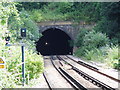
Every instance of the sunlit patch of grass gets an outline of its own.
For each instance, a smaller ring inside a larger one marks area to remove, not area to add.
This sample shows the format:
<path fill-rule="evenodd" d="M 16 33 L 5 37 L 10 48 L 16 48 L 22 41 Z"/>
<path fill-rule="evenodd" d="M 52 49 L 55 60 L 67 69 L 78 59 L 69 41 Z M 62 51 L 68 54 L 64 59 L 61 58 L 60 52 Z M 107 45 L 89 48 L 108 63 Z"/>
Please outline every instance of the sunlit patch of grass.
<path fill-rule="evenodd" d="M 75 54 L 80 57 L 81 57 L 86 60 L 98 62 L 102 63 L 106 63 L 104 64 L 108 67 L 111 67 L 116 69 L 120 69 L 120 58 L 119 49 L 117 48 L 120 48 L 116 45 L 117 46 L 106 46 L 99 48 L 95 48 L 91 50 L 89 50 L 85 49 L 85 54 L 84 55 L 80 54 L 83 53 L 81 49 L 80 51 L 80 47 Z"/>
<path fill-rule="evenodd" d="M 87 49 L 86 52 L 85 56 L 87 60 L 91 60 L 96 61 L 103 62 L 104 58 L 103 52 L 99 49 L 95 48 L 95 49 L 88 51 Z"/>
<path fill-rule="evenodd" d="M 119 63 L 120 58 L 119 49 L 118 48 L 120 47 L 116 46 L 112 46 L 112 47 L 108 49 L 106 59 L 107 64 L 112 67 L 116 69 L 120 69 L 120 61 Z"/>

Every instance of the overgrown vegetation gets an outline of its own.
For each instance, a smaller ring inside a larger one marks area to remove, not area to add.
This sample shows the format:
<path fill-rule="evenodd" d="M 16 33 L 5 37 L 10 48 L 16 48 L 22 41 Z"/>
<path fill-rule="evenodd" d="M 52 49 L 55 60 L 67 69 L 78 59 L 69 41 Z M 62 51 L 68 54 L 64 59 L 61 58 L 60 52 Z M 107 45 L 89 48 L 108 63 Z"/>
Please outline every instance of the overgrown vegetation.
<path fill-rule="evenodd" d="M 31 19 L 37 22 L 45 21 L 49 21 L 53 20 L 55 21 L 60 20 L 64 21 L 62 20 L 72 20 L 70 19 L 71 17 L 70 18 L 71 13 L 68 13 L 74 10 L 71 10 L 71 9 L 73 5 L 73 3 L 65 2 L 58 2 L 60 3 L 52 2 L 50 3 L 42 2 L 35 3 L 39 6 L 33 6 L 36 5 L 35 4 L 31 2 L 32 3 L 20 3 L 22 4 L 17 6 L 19 7 L 22 6 L 29 12 Z M 34 5 L 30 5 L 33 4 L 34 4 Z M 27 8 L 28 7 L 30 8 Z"/>
<path fill-rule="evenodd" d="M 113 45 L 110 41 L 110 40 L 107 35 L 99 32 L 95 32 L 94 30 L 90 30 L 84 29 L 80 31 L 78 36 L 75 42 L 75 44 L 77 47 L 78 48 L 76 52 L 75 51 L 75 55 L 77 55 L 77 56 L 82 58 L 86 60 L 90 60 L 103 63 L 107 63 L 105 64 L 109 67 L 112 67 L 116 69 L 120 69 L 119 61 L 120 57 L 118 53 L 118 49 L 120 47 L 117 45 Z"/>
<path fill-rule="evenodd" d="M 42 56 L 36 54 L 34 42 L 38 40 L 41 36 L 38 31 L 39 29 L 36 24 L 36 22 L 47 21 L 58 21 L 56 20 L 65 21 L 70 21 L 80 23 L 81 21 L 84 22 L 84 25 L 91 24 L 93 23 L 96 26 L 92 29 L 86 29 L 80 30 L 78 35 L 75 41 L 75 46 L 78 48 L 75 53 L 78 57 L 81 57 L 87 60 L 93 60 L 99 62 L 107 63 L 107 65 L 112 67 L 116 69 L 120 69 L 120 54 L 118 54 L 118 47 L 119 49 L 118 43 L 120 36 L 120 30 L 119 32 L 120 26 L 118 25 L 119 19 L 118 20 L 119 16 L 118 15 L 120 12 L 119 7 L 119 3 L 115 2 L 111 2 L 107 3 L 103 2 L 102 3 L 98 2 L 58 2 L 60 3 L 54 2 L 22 2 L 16 3 L 12 2 L 6 3 L 0 2 L 0 53 L 0 57 L 4 57 L 6 61 L 6 69 L 4 70 L 0 70 L 0 88 L 7 87 L 5 88 L 16 87 L 20 87 L 17 85 L 21 84 L 21 72 L 21 50 L 19 46 L 17 47 L 14 46 L 8 47 L 5 46 L 5 40 L 4 40 L 6 36 L 10 36 L 11 38 L 10 42 L 19 44 L 22 40 L 20 36 L 20 28 L 24 28 L 24 26 L 27 30 L 27 37 L 23 41 L 26 45 L 25 49 L 26 49 L 25 55 L 26 67 L 26 77 L 30 74 L 30 79 L 37 78 L 39 74 L 43 71 L 43 65 Z"/>
<path fill-rule="evenodd" d="M 80 33 L 79 33 L 77 38 L 75 42 L 75 46 L 79 47 L 77 48 L 79 49 L 75 52 L 75 56 L 76 55 L 80 57 L 83 57 L 84 59 L 97 61 L 107 63 L 107 65 L 112 67 L 116 69 L 120 69 L 120 65 L 119 63 L 120 57 L 118 53 L 118 51 L 119 45 L 118 47 L 120 35 L 118 23 L 119 20 L 117 19 L 119 18 L 118 14 L 120 13 L 119 8 L 119 4 L 114 2 L 114 3 L 110 2 L 112 3 L 94 3 L 90 5 L 90 4 L 91 3 L 86 4 L 89 5 L 83 9 L 90 10 L 98 10 L 92 13 L 94 14 L 88 15 L 87 13 L 88 17 L 95 14 L 95 16 L 92 16 L 91 19 L 96 22 L 96 26 L 91 30 L 80 30 Z M 97 5 L 97 7 L 92 7 L 91 5 Z M 88 21 L 90 20 L 88 19 L 87 19 Z M 87 12 L 89 13 L 88 10 Z M 87 8 L 88 7 L 90 8 Z"/>
<path fill-rule="evenodd" d="M 92 23 L 96 24 L 96 26 L 94 30 L 98 32 L 102 32 L 107 34 L 111 40 L 115 43 L 118 43 L 115 41 L 117 37 L 118 39 L 120 35 L 119 29 L 120 27 L 118 24 L 119 20 L 119 16 L 118 14 L 120 13 L 119 8 L 119 3 L 115 2 L 107 2 L 109 3 L 104 2 L 100 3 L 102 2 L 39 2 L 35 3 L 33 2 L 29 3 L 27 2 L 23 2 L 18 5 L 18 9 L 20 7 L 24 7 L 25 9 L 25 10 L 29 11 L 30 15 L 31 18 L 37 22 L 46 21 L 55 20 L 53 21 L 60 20 L 65 21 L 65 20 L 78 22 L 84 21 L 84 24 L 88 24 Z M 112 40 L 113 39 L 115 40 Z"/>
<path fill-rule="evenodd" d="M 37 54 L 36 52 L 34 42 L 42 35 L 39 35 L 38 28 L 34 21 L 32 21 L 29 17 L 28 19 L 29 15 L 25 10 L 19 11 L 17 10 L 16 5 L 17 3 L 12 2 L 10 3 L 5 3 L 1 2 L 0 5 L 0 13 L 1 11 L 0 20 L 0 37 L 0 57 L 4 58 L 6 63 L 6 65 L 5 63 L 6 69 L 2 70 L 0 70 L 0 88 L 10 88 L 20 87 L 22 83 L 22 74 L 21 76 L 22 71 L 21 67 L 22 63 L 21 58 L 21 47 L 19 46 L 9 46 L 11 47 L 5 46 L 5 37 L 9 36 L 11 37 L 10 44 L 19 44 L 21 40 L 22 41 L 24 42 L 26 46 L 25 47 L 25 60 L 26 68 L 25 66 L 26 72 L 26 82 L 27 84 L 28 79 L 30 80 L 38 77 L 40 73 L 42 73 L 44 68 L 42 56 L 38 55 Z M 20 36 L 20 29 L 22 28 L 26 28 L 27 30 L 27 35 L 26 39 L 22 40 Z M 27 78 L 28 77 L 29 75 L 29 78 Z"/>

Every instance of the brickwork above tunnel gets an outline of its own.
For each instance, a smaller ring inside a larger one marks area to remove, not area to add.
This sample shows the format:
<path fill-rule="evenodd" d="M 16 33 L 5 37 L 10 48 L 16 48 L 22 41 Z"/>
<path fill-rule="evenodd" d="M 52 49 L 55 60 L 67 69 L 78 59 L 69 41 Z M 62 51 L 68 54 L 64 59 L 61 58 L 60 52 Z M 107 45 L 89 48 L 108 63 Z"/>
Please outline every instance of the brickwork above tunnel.
<path fill-rule="evenodd" d="M 63 31 L 70 36 L 72 40 L 76 40 L 75 39 L 80 29 L 85 28 L 91 28 L 95 25 L 83 25 L 82 23 L 78 25 L 77 23 L 76 25 L 69 21 L 63 22 L 65 21 L 59 21 L 57 22 L 51 21 L 49 22 L 44 22 L 38 23 L 39 28 L 39 32 L 41 33 L 51 28 L 55 28 Z"/>

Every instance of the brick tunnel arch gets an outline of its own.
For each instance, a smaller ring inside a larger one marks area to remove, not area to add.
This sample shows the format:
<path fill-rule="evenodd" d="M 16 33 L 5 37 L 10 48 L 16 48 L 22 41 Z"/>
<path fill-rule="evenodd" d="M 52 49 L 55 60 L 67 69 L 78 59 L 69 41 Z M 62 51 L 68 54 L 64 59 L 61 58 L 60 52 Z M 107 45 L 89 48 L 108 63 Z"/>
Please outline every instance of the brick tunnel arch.
<path fill-rule="evenodd" d="M 58 28 L 49 28 L 45 30 L 42 32 L 42 36 L 43 35 L 36 43 L 36 50 L 43 55 L 64 55 L 73 54 L 73 46 L 71 46 L 70 42 L 73 41 L 71 37 L 65 32 L 62 30 Z"/>

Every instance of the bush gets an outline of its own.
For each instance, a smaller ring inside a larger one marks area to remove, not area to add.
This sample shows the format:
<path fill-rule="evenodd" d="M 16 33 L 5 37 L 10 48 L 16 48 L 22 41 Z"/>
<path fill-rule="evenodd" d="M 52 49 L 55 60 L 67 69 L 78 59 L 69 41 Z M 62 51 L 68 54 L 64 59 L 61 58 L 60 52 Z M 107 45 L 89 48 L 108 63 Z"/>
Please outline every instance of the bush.
<path fill-rule="evenodd" d="M 35 9 L 31 11 L 28 11 L 28 12 L 30 15 L 30 17 L 33 21 L 38 22 L 42 21 L 43 19 L 42 15 L 42 11 L 40 10 Z"/>
<path fill-rule="evenodd" d="M 14 37 L 15 40 L 15 37 L 18 41 L 20 37 L 20 29 L 22 28 L 26 28 L 27 30 L 27 39 L 30 40 L 38 40 L 40 38 L 41 34 L 39 32 L 39 28 L 36 24 L 35 22 L 30 19 L 30 15 L 27 13 L 28 12 L 23 9 L 19 14 L 18 16 L 12 16 L 10 17 L 8 22 L 10 31 L 12 36 L 10 37 Z"/>
<path fill-rule="evenodd" d="M 118 62 L 119 63 L 114 63 L 113 66 L 114 68 L 120 70 L 120 58 Z"/>
<path fill-rule="evenodd" d="M 7 87 L 11 88 L 15 88 L 16 86 L 15 80 L 16 82 L 16 80 L 14 76 L 12 75 L 11 74 L 11 73 L 6 70 L 0 70 L 0 90 L 3 88 L 7 88 Z"/>
<path fill-rule="evenodd" d="M 27 28 L 27 32 L 29 35 L 27 33 L 27 38 L 24 41 L 25 44 L 26 42 L 25 53 L 26 75 L 26 77 L 29 72 L 30 76 L 30 79 L 39 77 L 38 76 L 40 72 L 41 74 L 43 70 L 43 59 L 40 55 L 38 56 L 34 49 L 35 47 L 33 43 L 40 35 L 38 29 L 39 31 L 39 29 L 35 23 L 29 18 L 27 17 L 29 16 L 26 11 L 21 11 L 21 13 L 15 12 L 17 13 L 16 15 L 10 12 L 13 11 L 15 11 L 10 7 L 10 9 L 11 10 L 5 9 L 9 7 L 9 6 L 5 7 L 2 8 L 8 11 L 12 14 L 8 14 L 9 20 L 7 17 L 5 22 L 0 23 L 1 30 L 0 31 L 0 57 L 4 57 L 5 58 L 6 68 L 4 71 L 0 70 L 0 88 L 12 88 L 16 87 L 19 84 L 21 84 L 21 77 L 22 77 L 21 72 L 22 72 L 21 67 L 22 63 L 21 58 L 21 47 L 19 46 L 13 46 L 9 47 L 5 46 L 5 39 L 4 41 L 5 35 L 6 37 L 5 31 L 9 31 L 10 32 L 9 34 L 11 37 L 10 43 L 16 44 L 20 42 L 17 42 L 16 37 L 18 40 L 19 31 L 21 27 L 23 27 Z M 5 10 L 2 10 L 2 14 L 3 13 L 6 15 L 7 14 L 3 12 L 4 11 Z M 9 5 L 10 4 L 8 3 L 5 5 Z M 9 25 L 9 30 L 8 27 L 8 23 Z M 10 6 L 11 5 L 12 4 L 11 2 Z M 1 18 L 0 20 L 1 22 Z M 20 79 L 18 79 L 19 77 Z M 30 66 L 31 65 L 33 66 Z"/>
<path fill-rule="evenodd" d="M 81 29 L 79 32 L 79 33 L 75 41 L 75 46 L 80 47 L 82 46 L 84 42 L 83 41 L 83 40 L 85 36 L 85 34 L 86 34 L 91 30 L 85 29 Z"/>
<path fill-rule="evenodd" d="M 44 66 L 42 56 L 38 55 L 35 53 L 32 52 L 34 51 L 28 51 L 30 52 L 26 51 L 26 70 L 29 72 L 25 73 L 30 75 L 30 79 L 36 78 L 40 75 L 39 74 L 43 72 L 44 68 Z"/>
<path fill-rule="evenodd" d="M 107 50 L 106 61 L 107 63 L 108 61 L 107 65 L 117 69 L 120 69 L 120 63 L 119 59 L 120 61 L 120 56 L 118 48 L 120 47 L 117 46 L 112 46 Z"/>
<path fill-rule="evenodd" d="M 81 47 L 77 49 L 74 53 L 76 56 L 80 57 L 84 57 L 85 56 L 85 52 L 86 48 L 85 47 Z"/>
<path fill-rule="evenodd" d="M 118 49 L 118 45 L 114 46 L 112 46 L 108 49 L 107 54 L 107 58 L 111 59 L 112 60 L 119 59 L 120 57 L 119 50 Z"/>
<path fill-rule="evenodd" d="M 94 48 L 97 48 L 102 47 L 108 44 L 109 44 L 109 38 L 106 36 L 107 35 L 99 32 L 92 31 L 87 34 L 85 34 L 85 36 L 83 40 L 83 45 L 88 47 L 86 48 L 89 50 L 90 50 Z"/>
<path fill-rule="evenodd" d="M 104 61 L 104 55 L 102 51 L 102 50 L 95 48 L 95 49 L 88 51 L 90 50 L 86 50 L 85 57 L 87 60 L 100 61 L 100 62 Z"/>
<path fill-rule="evenodd" d="M 21 51 L 21 47 L 17 47 L 13 46 L 14 47 L 8 47 L 4 48 L 4 51 L 2 51 L 2 55 L 4 56 L 6 61 L 5 60 L 6 64 L 6 67 L 7 71 L 11 73 L 11 75 L 15 77 L 14 81 L 15 81 L 16 84 L 20 84 L 21 82 L 21 78 L 22 78 L 21 74 L 18 74 L 23 72 L 21 72 L 22 70 L 21 66 L 22 68 Z M 29 79 L 37 78 L 38 77 L 40 73 L 42 73 L 44 69 L 43 60 L 42 56 L 41 56 L 36 53 L 32 51 L 34 50 L 28 50 L 26 46 L 25 49 L 25 62 L 26 68 L 25 66 L 26 76 L 29 74 L 30 78 L 29 76 Z M 20 78 L 20 82 L 18 79 L 15 78 L 18 77 Z M 0 54 L 1 56 L 1 52 Z"/>
<path fill-rule="evenodd" d="M 74 54 L 79 57 L 81 57 L 87 60 L 90 60 L 102 62 L 106 63 L 107 66 L 117 69 L 120 69 L 120 54 L 118 54 L 118 46 L 114 44 L 113 43 L 109 44 L 109 38 L 106 36 L 107 35 L 99 32 L 91 31 L 81 31 L 81 33 L 79 33 L 79 34 L 76 41 L 76 46 L 78 46 L 79 47 Z"/>
<path fill-rule="evenodd" d="M 106 47 L 102 47 L 98 49 L 99 48 L 97 48 L 90 50 L 85 49 L 85 55 L 83 55 L 84 59 L 89 60 L 102 62 L 106 63 L 107 66 L 110 67 L 117 69 L 120 69 L 120 55 L 118 53 L 118 46 L 110 46 L 112 47 L 108 46 L 104 46 Z M 77 52 L 77 55 L 82 55 L 80 53 L 82 52 Z M 80 50 L 81 49 L 77 50 L 80 51 Z"/>
<path fill-rule="evenodd" d="M 50 4 L 48 5 L 50 6 L 46 6 L 43 8 L 38 10 L 38 9 L 29 10 L 28 13 L 29 11 L 30 17 L 31 19 L 36 22 L 47 21 L 52 21 L 50 20 L 55 21 L 60 20 L 61 21 L 66 20 L 68 16 L 68 14 L 65 14 L 61 12 L 60 7 L 58 8 L 58 6 L 56 4 L 52 3 Z M 57 6 L 57 9 L 54 8 L 56 8 Z M 59 6 L 59 3 L 58 4 Z"/>
<path fill-rule="evenodd" d="M 78 57 L 78 55 L 82 56 L 85 56 L 85 53 L 91 50 L 96 50 L 96 49 L 107 45 L 108 43 L 109 45 L 109 38 L 105 35 L 107 34 L 103 34 L 99 32 L 91 31 L 93 30 L 84 29 L 80 31 L 77 37 L 77 40 L 75 42 L 75 46 L 79 47 L 77 51 L 75 53 Z M 93 52 L 95 51 L 91 51 L 91 53 Z"/>

